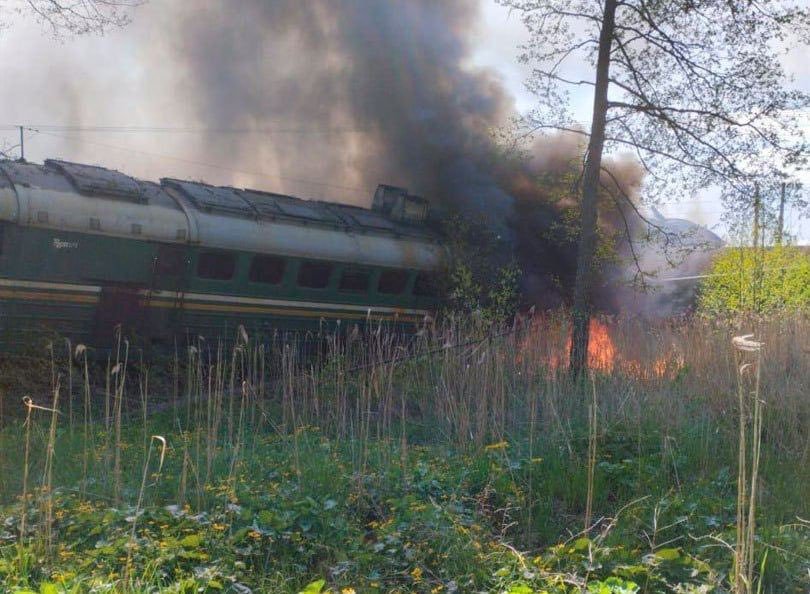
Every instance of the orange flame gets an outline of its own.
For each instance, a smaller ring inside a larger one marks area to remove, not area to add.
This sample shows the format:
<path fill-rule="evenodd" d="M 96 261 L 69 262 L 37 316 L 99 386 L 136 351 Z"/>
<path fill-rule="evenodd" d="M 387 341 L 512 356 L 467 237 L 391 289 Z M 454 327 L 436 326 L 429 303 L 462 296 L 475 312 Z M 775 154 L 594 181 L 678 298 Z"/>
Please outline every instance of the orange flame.
<path fill-rule="evenodd" d="M 610 373 L 613 369 L 616 355 L 616 350 L 610 335 L 607 325 L 595 317 L 590 320 L 590 337 L 588 347 L 588 364 L 589 368 Z M 569 338 L 567 347 L 570 351 L 570 345 L 571 339 Z"/>
<path fill-rule="evenodd" d="M 639 360 L 623 358 L 618 352 L 610 333 L 610 328 L 606 322 L 599 318 L 591 318 L 590 323 L 590 333 L 587 359 L 589 368 L 606 374 L 617 370 L 629 376 L 644 379 L 674 375 L 682 365 L 682 361 L 677 357 L 664 355 L 651 362 L 645 363 Z M 544 326 L 541 319 L 535 319 L 532 324 L 532 330 L 523 341 L 516 360 L 519 364 L 528 357 L 537 359 L 538 355 L 531 357 L 530 352 L 538 352 L 537 345 L 538 339 L 543 333 L 553 334 L 553 329 Z M 570 332 L 566 339 L 563 353 L 551 344 L 547 344 L 547 357 L 549 368 L 555 370 L 567 367 L 570 359 L 571 337 Z"/>

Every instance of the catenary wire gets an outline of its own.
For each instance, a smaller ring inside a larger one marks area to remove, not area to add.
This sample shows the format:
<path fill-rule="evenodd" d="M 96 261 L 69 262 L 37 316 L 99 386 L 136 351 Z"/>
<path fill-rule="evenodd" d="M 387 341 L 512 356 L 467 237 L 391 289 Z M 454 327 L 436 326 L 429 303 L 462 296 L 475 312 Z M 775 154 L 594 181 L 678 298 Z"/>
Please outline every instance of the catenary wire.
<path fill-rule="evenodd" d="M 82 142 L 100 147 L 153 157 L 171 160 L 192 165 L 247 175 L 304 184 L 353 192 L 364 193 L 365 189 L 334 184 L 286 176 L 268 174 L 263 172 L 241 170 L 205 162 L 193 160 L 175 156 L 136 149 L 94 141 L 84 140 Z M 76 137 L 32 128 L 24 128 L 28 131 L 67 140 L 72 140 Z"/>

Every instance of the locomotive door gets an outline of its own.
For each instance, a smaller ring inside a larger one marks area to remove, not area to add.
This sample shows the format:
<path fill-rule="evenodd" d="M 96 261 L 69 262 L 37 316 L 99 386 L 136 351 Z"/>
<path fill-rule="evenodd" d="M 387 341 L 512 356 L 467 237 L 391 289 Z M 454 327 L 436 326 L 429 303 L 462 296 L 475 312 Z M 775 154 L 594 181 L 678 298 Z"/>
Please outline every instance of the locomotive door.
<path fill-rule="evenodd" d="M 123 337 L 131 335 L 133 330 L 137 330 L 143 319 L 143 307 L 141 301 L 142 297 L 139 288 L 133 287 L 108 285 L 102 287 L 95 317 L 94 343 L 99 346 L 108 347 L 116 345 L 117 330 L 120 326 Z"/>
<path fill-rule="evenodd" d="M 182 329 L 183 306 L 185 294 L 188 287 L 188 269 L 189 259 L 186 247 L 178 245 L 159 245 L 153 265 L 153 274 L 151 286 L 144 304 L 149 309 L 148 316 L 149 323 L 147 333 L 153 342 L 162 342 L 168 340 Z"/>

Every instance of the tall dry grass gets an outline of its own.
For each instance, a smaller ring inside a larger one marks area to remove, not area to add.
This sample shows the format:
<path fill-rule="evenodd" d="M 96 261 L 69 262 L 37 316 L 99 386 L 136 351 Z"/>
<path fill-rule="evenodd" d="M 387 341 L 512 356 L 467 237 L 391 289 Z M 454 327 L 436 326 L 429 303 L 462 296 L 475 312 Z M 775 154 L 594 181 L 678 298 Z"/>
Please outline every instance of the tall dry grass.
<path fill-rule="evenodd" d="M 353 470 L 362 476 L 375 463 L 407 464 L 406 450 L 428 442 L 463 451 L 477 451 L 503 443 L 513 444 L 531 461 L 540 450 L 561 452 L 572 468 L 582 467 L 584 497 L 578 520 L 591 524 L 599 488 L 598 469 L 606 444 L 618 430 L 634 439 L 639 454 L 652 434 L 659 440 L 661 455 L 679 483 L 681 453 L 691 458 L 694 472 L 717 470 L 719 458 L 727 455 L 734 465 L 739 443 L 746 454 L 740 516 L 743 527 L 736 541 L 749 548 L 736 552 L 740 569 L 751 584 L 755 560 L 753 537 L 764 443 L 770 461 L 808 468 L 810 413 L 810 321 L 806 316 L 730 321 L 696 319 L 655 323 L 632 319 L 606 320 L 615 355 L 611 365 L 593 370 L 590 383 L 575 382 L 563 367 L 569 327 L 565 315 L 549 315 L 485 330 L 470 323 L 451 320 L 406 339 L 379 326 L 309 334 L 259 336 L 241 327 L 227 341 L 196 339 L 171 353 L 164 373 L 159 364 L 130 366 L 139 359 L 121 334 L 105 368 L 93 370 L 84 347 L 76 347 L 71 358 L 81 365 L 83 389 L 83 432 L 71 432 L 82 444 L 80 451 L 82 493 L 107 487 L 107 495 L 119 504 L 134 504 L 131 493 L 142 492 L 153 444 L 152 416 L 158 412 L 164 420 L 170 455 L 177 456 L 176 483 L 170 488 L 175 503 L 203 509 L 210 495 L 205 486 L 222 477 L 233 481 L 259 440 L 278 435 L 289 442 L 299 481 L 306 453 L 298 439 L 305 428 L 315 428 L 350 450 Z M 740 404 L 738 355 L 728 341 L 749 327 L 759 327 L 757 339 L 769 346 L 757 354 L 757 397 Z M 36 419 L 27 409 L 23 483 L 6 492 L 30 498 L 29 466 L 44 465 L 53 445 L 35 443 L 30 430 Z M 140 424 L 137 464 L 126 461 L 124 432 L 134 421 Z M 535 490 L 531 463 L 527 491 L 520 494 L 520 506 L 530 511 L 541 495 Z M 54 387 L 63 376 L 72 387 L 73 377 L 54 358 L 51 374 Z M 390 442 L 391 460 L 380 460 L 369 445 L 381 440 Z M 67 486 L 68 474 L 53 468 L 52 460 L 43 469 L 57 470 L 47 489 Z M 57 438 L 55 412 L 45 442 Z M 0 472 L 22 474 L 1 461 Z M 740 413 L 749 424 L 740 432 Z M 754 434 L 762 439 L 752 451 Z"/>

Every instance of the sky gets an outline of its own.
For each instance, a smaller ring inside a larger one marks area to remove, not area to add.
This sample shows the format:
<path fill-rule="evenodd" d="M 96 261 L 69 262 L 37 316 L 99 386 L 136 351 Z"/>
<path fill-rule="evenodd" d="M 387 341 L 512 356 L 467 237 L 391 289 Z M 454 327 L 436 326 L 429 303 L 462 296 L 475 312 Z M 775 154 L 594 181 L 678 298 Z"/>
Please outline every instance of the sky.
<path fill-rule="evenodd" d="M 190 87 L 182 70 L 165 67 L 166 56 L 172 52 L 171 41 L 152 33 L 163 29 L 154 25 L 173 16 L 166 0 L 153 0 L 133 13 L 133 21 L 126 29 L 110 31 L 103 36 L 87 36 L 55 40 L 39 24 L 28 18 L 11 18 L 0 32 L 0 75 L 0 147 L 18 155 L 19 132 L 4 127 L 22 124 L 39 131 L 25 131 L 25 157 L 37 163 L 51 157 L 106 166 L 149 179 L 172 177 L 202 180 L 212 183 L 292 192 L 304 197 L 356 201 L 357 192 L 371 192 L 371 188 L 330 187 L 315 163 L 305 179 L 290 179 L 281 167 L 255 165 L 211 158 L 211 150 L 203 150 L 202 143 L 211 141 L 198 133 L 206 124 L 181 108 Z M 528 38 L 518 17 L 491 0 L 481 0 L 480 20 L 471 35 L 470 68 L 487 68 L 494 72 L 511 94 L 519 111 L 529 110 L 534 100 L 524 87 L 528 67 L 518 63 L 519 47 Z M 658 207 L 664 216 L 693 219 L 723 236 L 728 232 L 721 221 L 723 206 L 711 191 L 694 196 L 677 196 Z M 798 51 L 789 54 L 786 65 L 799 87 L 810 91 L 810 62 Z M 786 229 L 802 243 L 810 243 L 810 221 L 791 210 L 786 217 Z M 585 90 L 572 96 L 574 115 L 585 123 L 589 120 L 590 98 Z M 94 131 L 80 131 L 49 128 L 51 126 L 99 127 Z M 283 122 L 279 122 L 274 141 L 285 142 Z M 112 131 L 99 128 L 132 126 L 138 129 Z M 810 173 L 805 171 L 802 178 L 810 186 Z"/>

